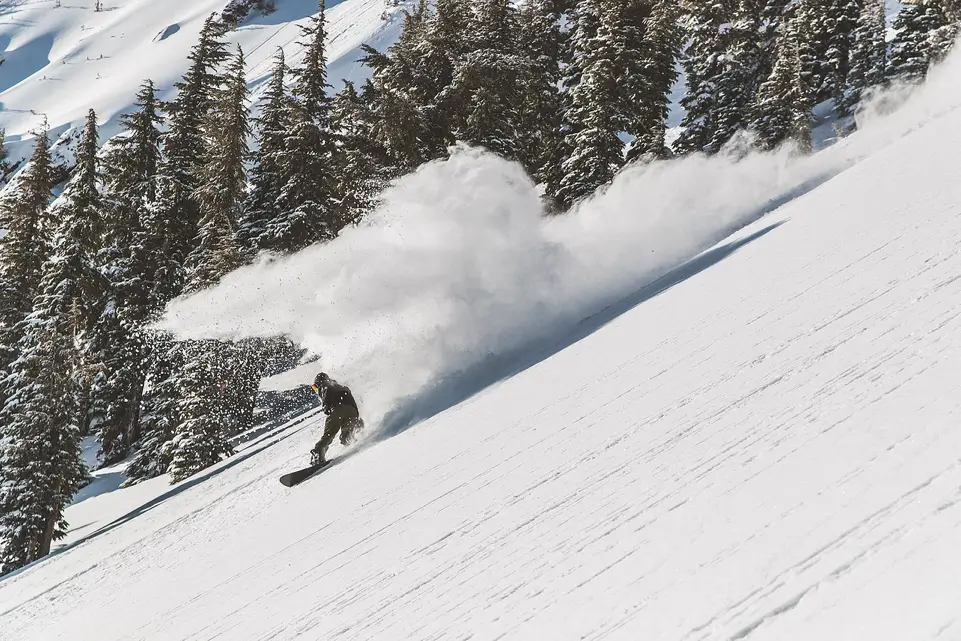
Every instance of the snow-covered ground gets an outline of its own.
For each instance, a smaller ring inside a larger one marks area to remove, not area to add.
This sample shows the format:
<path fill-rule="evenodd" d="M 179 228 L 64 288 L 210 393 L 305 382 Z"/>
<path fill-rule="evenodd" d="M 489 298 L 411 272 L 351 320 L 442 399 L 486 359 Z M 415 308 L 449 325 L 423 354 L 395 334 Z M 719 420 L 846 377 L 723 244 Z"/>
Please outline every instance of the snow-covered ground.
<path fill-rule="evenodd" d="M 163 98 L 171 97 L 172 87 L 188 67 L 187 57 L 207 16 L 226 7 L 229 0 L 104 0 L 104 12 L 93 11 L 94 0 L 63 0 L 61 7 L 55 7 L 55 0 L 3 0 L 0 4 L 0 106 L 0 128 L 5 128 L 12 159 L 19 159 L 32 151 L 32 132 L 47 116 L 55 138 L 81 125 L 89 108 L 97 110 L 103 140 L 117 132 L 118 116 L 130 109 L 139 85 L 146 79 L 153 79 Z M 368 71 L 357 63 L 362 43 L 383 50 L 398 37 L 402 24 L 401 9 L 408 3 L 383 0 L 329 0 L 328 7 L 330 82 L 338 89 L 344 79 L 361 80 Z M 290 64 L 299 63 L 300 26 L 317 11 L 317 0 L 276 0 L 277 11 L 267 16 L 253 16 L 228 38 L 242 47 L 247 57 L 249 82 L 256 100 L 278 48 L 283 48 Z"/>
<path fill-rule="evenodd" d="M 379 434 L 308 482 L 288 491 L 276 477 L 302 463 L 322 424 L 316 416 L 276 428 L 213 469 L 170 488 L 161 480 L 88 498 L 67 510 L 74 529 L 58 553 L 0 581 L 0 639 L 22 641 L 370 639 L 809 639 L 893 641 L 961 638 L 961 377 L 961 94 L 958 58 L 904 108 L 806 162 L 780 156 L 685 162 L 655 176 L 677 197 L 671 201 L 641 176 L 624 177 L 609 193 L 572 215 L 585 232 L 612 225 L 616 234 L 587 233 L 575 247 L 571 236 L 547 234 L 515 209 L 526 204 L 524 182 L 500 162 L 467 153 L 425 169 L 392 196 L 415 214 L 393 221 L 394 237 L 374 225 L 328 248 L 341 261 L 379 241 L 386 260 L 396 259 L 390 238 L 409 244 L 416 259 L 445 257 L 449 264 L 401 263 L 381 287 L 397 296 L 370 300 L 376 269 L 341 279 L 328 299 L 326 263 L 309 252 L 277 272 L 258 267 L 241 278 L 284 284 L 289 301 L 267 301 L 295 334 L 336 348 L 323 356 L 374 407 L 380 401 L 373 382 L 413 377 L 404 392 L 423 399 L 446 389 L 451 406 L 410 427 Z M 269 289 L 243 291 L 238 278 L 208 299 L 185 300 L 168 321 L 174 326 L 216 302 L 281 295 Z M 397 368 L 419 362 L 378 335 L 399 327 L 434 359 L 455 359 L 427 373 Z M 445 255 L 426 231 L 430 206 L 448 214 L 447 239 L 466 236 L 497 251 L 468 253 L 458 239 Z M 727 227 L 755 221 L 655 281 L 648 281 Z M 578 263 L 585 269 L 577 285 L 532 279 L 531 271 L 554 265 L 568 279 Z M 553 261 L 520 261 L 521 249 L 539 247 L 545 233 Z M 633 287 L 633 293 L 577 325 L 564 323 Z M 329 314 L 291 303 L 312 286 Z M 540 337 L 542 350 L 506 350 L 501 361 L 478 357 Z M 481 305 L 472 317 L 449 301 L 450 291 Z M 258 330 L 242 313 L 225 319 L 238 333 Z M 485 375 L 444 389 L 462 366 Z M 476 235 L 481 210 L 504 232 Z M 549 298 L 588 292 L 600 292 L 588 304 Z M 429 179 L 447 179 L 448 198 L 427 187 Z M 646 245 L 630 235 L 630 218 L 649 235 Z M 360 353 L 361 365 L 336 350 L 352 346 Z M 400 325 L 367 324 L 368 315 L 393 320 Z M 490 311 L 513 315 L 507 328 Z M 728 199 L 711 207 L 703 194 Z M 686 192 L 670 182 L 687 176 Z M 506 183 L 478 185 L 501 174 Z M 541 318 L 552 332 L 534 331 Z"/>

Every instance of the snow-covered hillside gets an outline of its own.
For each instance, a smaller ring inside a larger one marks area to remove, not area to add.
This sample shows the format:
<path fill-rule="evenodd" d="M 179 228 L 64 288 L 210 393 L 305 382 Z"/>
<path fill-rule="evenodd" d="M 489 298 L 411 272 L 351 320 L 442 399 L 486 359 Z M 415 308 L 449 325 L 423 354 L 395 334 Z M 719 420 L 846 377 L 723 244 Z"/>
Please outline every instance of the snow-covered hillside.
<path fill-rule="evenodd" d="M 87 497 L 66 512 L 74 530 L 58 553 L 0 581 L 0 639 L 12 641 L 178 639 L 868 639 L 961 639 L 961 429 L 961 173 L 961 93 L 957 55 L 901 112 L 868 123 L 859 133 L 809 160 L 779 155 L 681 161 L 656 172 L 633 172 L 564 221 L 543 222 L 529 211 L 529 187 L 509 164 L 469 152 L 430 166 L 402 183 L 385 206 L 406 215 L 375 217 L 370 226 L 280 264 L 246 269 L 206 296 L 181 302 L 166 322 L 183 332 L 258 333 L 283 328 L 323 350 L 324 363 L 359 389 L 377 436 L 304 485 L 288 491 L 276 477 L 302 463 L 321 423 L 312 415 L 262 435 L 234 457 L 172 488 L 160 478 L 123 491 Z M 406 429 L 385 410 L 400 394 L 426 419 Z M 725 230 L 752 220 L 745 228 L 685 262 Z"/>
<path fill-rule="evenodd" d="M 108 0 L 102 13 L 93 11 L 94 1 L 65 1 L 57 8 L 55 0 L 5 0 L 0 5 L 0 109 L 0 128 L 5 128 L 12 159 L 27 156 L 32 146 L 30 131 L 39 126 L 46 115 L 56 137 L 81 124 L 89 108 L 97 110 L 104 140 L 116 132 L 117 117 L 131 107 L 138 86 L 149 77 L 168 99 L 173 85 L 186 69 L 189 50 L 194 45 L 204 20 L 213 12 L 220 12 L 229 0 Z M 377 0 L 335 0 L 328 2 L 330 81 L 337 88 L 344 79 L 360 80 L 367 71 L 356 63 L 360 45 L 366 43 L 383 50 L 395 40 L 402 25 L 400 10 L 406 4 Z M 267 16 L 252 16 L 230 35 L 230 41 L 240 45 L 247 55 L 249 80 L 255 100 L 278 48 L 283 48 L 291 64 L 298 64 L 300 25 L 317 12 L 317 0 L 277 0 L 277 10 Z"/>

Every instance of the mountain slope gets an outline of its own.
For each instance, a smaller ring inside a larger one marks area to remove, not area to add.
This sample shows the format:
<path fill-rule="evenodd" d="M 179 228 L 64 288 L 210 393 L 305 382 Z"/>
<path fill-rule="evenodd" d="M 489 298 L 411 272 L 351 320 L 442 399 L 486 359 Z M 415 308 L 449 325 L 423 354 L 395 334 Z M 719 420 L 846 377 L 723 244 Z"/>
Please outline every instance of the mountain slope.
<path fill-rule="evenodd" d="M 315 416 L 278 429 L 228 461 L 167 491 L 156 483 L 87 500 L 67 512 L 75 530 L 66 550 L 0 582 L 0 640 L 239 639 L 940 639 L 961 637 L 961 559 L 956 550 L 961 524 L 961 382 L 961 174 L 961 113 L 952 107 L 913 127 L 913 132 L 749 226 L 636 297 L 634 307 L 547 358 L 400 434 L 354 453 L 298 488 L 286 490 L 275 479 L 302 461 L 321 424 Z M 131 502 L 110 524 L 92 523 L 95 503 Z"/>
<path fill-rule="evenodd" d="M 5 128 L 12 159 L 28 156 L 32 138 L 30 131 L 39 126 L 46 115 L 56 137 L 81 124 L 89 108 L 97 110 L 103 140 L 117 132 L 118 116 L 131 108 L 138 86 L 147 78 L 153 79 L 165 100 L 172 97 L 172 87 L 186 69 L 188 52 L 195 42 L 206 17 L 225 8 L 229 0 L 192 0 L 188 2 L 159 2 L 155 0 L 114 0 L 106 3 L 104 12 L 93 12 L 93 2 L 65 2 L 57 9 L 54 0 L 13 0 L 0 7 L 0 73 L 0 128 Z M 367 71 L 356 63 L 363 43 L 385 50 L 399 34 L 402 23 L 400 11 L 407 3 L 388 4 L 381 0 L 336 0 L 328 2 L 329 81 L 337 88 L 343 79 L 363 79 Z M 256 100 L 278 47 L 283 48 L 290 64 L 299 63 L 300 26 L 317 11 L 317 0 L 278 0 L 277 11 L 267 16 L 253 16 L 229 36 L 230 41 L 243 47 L 247 57 L 249 82 Z"/>

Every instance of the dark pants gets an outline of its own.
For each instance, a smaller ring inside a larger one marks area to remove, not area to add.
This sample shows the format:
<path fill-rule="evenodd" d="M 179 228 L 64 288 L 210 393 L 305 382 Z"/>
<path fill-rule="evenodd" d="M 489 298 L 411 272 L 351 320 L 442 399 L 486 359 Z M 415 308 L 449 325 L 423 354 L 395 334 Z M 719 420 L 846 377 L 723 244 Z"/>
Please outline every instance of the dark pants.
<path fill-rule="evenodd" d="M 314 450 L 320 453 L 321 457 L 325 457 L 327 450 L 339 432 L 341 443 L 347 445 L 355 432 L 363 427 L 363 423 L 356 409 L 348 404 L 334 409 L 326 418 L 324 434 L 321 439 L 316 445 Z"/>

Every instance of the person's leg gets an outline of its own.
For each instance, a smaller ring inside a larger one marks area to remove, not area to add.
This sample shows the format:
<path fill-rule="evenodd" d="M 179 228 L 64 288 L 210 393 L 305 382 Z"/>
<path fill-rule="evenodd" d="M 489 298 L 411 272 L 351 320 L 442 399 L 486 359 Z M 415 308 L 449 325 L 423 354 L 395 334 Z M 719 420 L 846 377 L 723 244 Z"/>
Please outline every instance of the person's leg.
<path fill-rule="evenodd" d="M 329 447 L 332 443 L 343 424 L 343 420 L 339 415 L 339 410 L 334 410 L 326 419 L 324 432 L 322 437 L 315 446 L 313 452 L 317 453 L 320 459 L 326 460 L 326 453 Z"/>
<path fill-rule="evenodd" d="M 360 418 L 356 410 L 352 408 L 345 408 L 350 411 L 346 414 L 345 423 L 340 432 L 341 436 L 340 438 L 342 445 L 347 445 L 351 443 L 357 432 L 363 428 L 363 422 Z"/>

